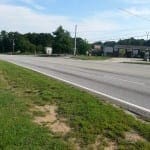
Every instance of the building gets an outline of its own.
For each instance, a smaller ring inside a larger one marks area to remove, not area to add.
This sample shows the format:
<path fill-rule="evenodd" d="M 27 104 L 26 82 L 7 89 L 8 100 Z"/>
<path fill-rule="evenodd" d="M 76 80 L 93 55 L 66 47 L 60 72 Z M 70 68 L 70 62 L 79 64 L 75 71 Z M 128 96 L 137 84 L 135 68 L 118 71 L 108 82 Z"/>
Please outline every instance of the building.
<path fill-rule="evenodd" d="M 99 44 L 94 44 L 93 47 L 94 48 L 90 50 L 88 54 L 88 55 L 95 56 L 99 56 L 103 55 L 103 50 L 101 45 Z"/>
<path fill-rule="evenodd" d="M 101 50 L 101 45 L 97 44 L 94 45 L 94 50 Z"/>
<path fill-rule="evenodd" d="M 105 47 L 104 46 L 103 51 L 104 56 L 113 56 L 114 50 L 114 48 L 112 47 Z"/>
<path fill-rule="evenodd" d="M 91 49 L 88 54 L 90 55 L 97 56 L 103 56 L 101 55 L 108 56 L 121 57 L 136 58 L 145 58 L 150 57 L 149 54 L 150 56 L 150 46 L 142 46 L 126 45 L 115 45 L 114 47 L 109 46 L 93 45 L 94 49 Z"/>
<path fill-rule="evenodd" d="M 52 55 L 52 50 L 53 52 L 52 47 L 45 47 L 45 51 L 47 55 Z"/>
<path fill-rule="evenodd" d="M 133 58 L 134 57 L 138 58 L 143 57 L 145 52 L 148 51 L 150 51 L 150 47 L 146 46 L 139 46 L 125 45 L 115 45 L 114 48 L 114 56 L 120 56 L 129 57 Z"/>

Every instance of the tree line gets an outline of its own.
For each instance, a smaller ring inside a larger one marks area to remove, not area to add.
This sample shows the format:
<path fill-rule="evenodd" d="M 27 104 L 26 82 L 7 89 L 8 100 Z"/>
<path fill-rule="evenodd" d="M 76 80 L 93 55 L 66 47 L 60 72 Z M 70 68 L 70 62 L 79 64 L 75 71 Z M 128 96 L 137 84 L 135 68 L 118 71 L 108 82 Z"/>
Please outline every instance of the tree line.
<path fill-rule="evenodd" d="M 116 45 L 126 45 L 141 46 L 150 46 L 150 40 L 138 39 L 136 39 L 132 37 L 131 38 L 117 41 L 111 41 L 101 42 L 101 41 L 93 43 L 93 46 L 95 44 L 99 44 L 103 46 L 107 46 L 114 47 Z"/>
<path fill-rule="evenodd" d="M 13 53 L 31 54 L 36 53 L 40 54 L 44 54 L 45 52 L 45 47 L 52 47 L 53 49 L 53 53 L 58 54 L 73 54 L 74 48 L 74 38 L 72 38 L 69 32 L 62 28 L 64 27 L 60 26 L 52 34 L 50 33 L 30 33 L 22 34 L 18 32 L 13 32 L 1 31 L 0 36 L 0 53 L 10 53 L 15 52 Z M 86 54 L 86 50 L 87 52 L 90 48 L 90 45 L 86 40 L 79 37 L 77 39 L 77 54 Z"/>
<path fill-rule="evenodd" d="M 45 47 L 52 47 L 53 49 L 53 53 L 58 54 L 73 54 L 74 48 L 74 39 L 67 30 L 66 30 L 62 28 L 64 27 L 60 26 L 52 33 L 30 33 L 22 34 L 18 32 L 13 32 L 1 31 L 0 34 L 0 53 L 10 53 L 15 52 L 13 53 L 31 54 L 36 53 L 40 54 L 44 54 L 45 52 Z M 102 46 L 110 46 L 112 47 L 119 44 L 120 45 L 129 45 L 146 46 L 150 46 L 150 40 L 139 39 L 131 38 L 123 40 L 115 41 L 107 41 L 103 43 L 104 42 L 96 42 L 92 44 L 89 44 L 86 40 L 79 37 L 75 40 L 77 40 L 77 54 L 82 55 L 82 54 L 86 54 L 87 51 L 94 47 L 95 44 L 99 44 Z"/>

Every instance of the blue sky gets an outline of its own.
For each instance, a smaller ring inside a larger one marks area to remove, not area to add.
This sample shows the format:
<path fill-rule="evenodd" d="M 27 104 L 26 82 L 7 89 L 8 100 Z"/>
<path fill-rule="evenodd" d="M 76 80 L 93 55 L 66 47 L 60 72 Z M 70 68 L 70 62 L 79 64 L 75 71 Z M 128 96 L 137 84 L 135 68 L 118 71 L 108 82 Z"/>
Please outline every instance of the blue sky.
<path fill-rule="evenodd" d="M 22 33 L 31 32 L 51 32 L 55 30 L 61 24 L 66 30 L 70 31 L 73 37 L 74 31 L 74 27 L 76 23 L 78 26 L 78 35 L 86 39 L 90 42 L 102 40 L 102 41 L 109 40 L 114 40 L 127 38 L 133 36 L 137 36 L 137 38 L 145 38 L 146 32 L 150 32 L 150 21 L 144 18 L 150 18 L 150 0 L 44 0 L 0 0 L 0 19 L 1 21 L 0 26 L 0 30 L 17 31 Z M 132 14 L 140 16 L 142 18 L 131 15 Z M 120 8 L 124 10 L 126 11 L 121 11 Z"/>

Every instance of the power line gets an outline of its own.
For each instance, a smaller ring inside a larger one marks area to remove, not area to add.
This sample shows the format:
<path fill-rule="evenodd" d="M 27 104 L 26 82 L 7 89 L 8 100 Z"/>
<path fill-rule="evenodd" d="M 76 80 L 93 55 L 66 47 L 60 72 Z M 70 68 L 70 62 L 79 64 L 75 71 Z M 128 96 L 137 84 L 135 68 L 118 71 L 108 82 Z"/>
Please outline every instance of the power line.
<path fill-rule="evenodd" d="M 135 38 L 139 38 L 142 37 L 140 38 L 145 37 L 148 35 L 144 34 L 146 35 L 133 36 L 128 37 L 130 36 L 123 37 L 114 38 L 106 39 L 101 39 L 98 41 L 115 41 L 120 40 L 123 39 L 121 40 L 133 37 Z"/>
<path fill-rule="evenodd" d="M 127 33 L 129 32 L 124 33 L 120 33 L 119 36 L 131 36 L 135 34 L 139 34 L 137 35 L 142 34 L 144 33 L 142 32 L 146 33 L 145 32 L 147 31 L 145 31 L 141 32 L 137 32 L 139 33 L 135 32 L 133 32 Z M 115 37 L 118 35 L 118 32 L 114 33 L 106 34 L 100 34 L 98 33 L 93 35 L 98 35 L 96 34 L 101 35 L 98 37 L 101 37 L 106 38 L 111 36 L 112 37 L 116 36 Z M 85 33 L 83 34 L 84 36 L 89 35 L 88 33 Z M 79 35 L 80 35 L 80 34 L 79 33 Z"/>
<path fill-rule="evenodd" d="M 117 32 L 117 35 L 113 33 L 114 34 L 104 34 L 104 36 L 100 34 L 100 36 L 97 35 L 96 37 L 100 38 L 107 39 L 110 37 L 112 37 L 113 40 L 115 36 L 116 37 L 119 37 L 117 38 L 122 37 L 139 37 L 147 36 L 147 35 L 148 32 L 149 33 L 149 32 L 144 31 L 144 33 L 146 33 L 144 36 L 143 33 L 143 32 L 141 32 L 137 33 L 133 32 L 134 33 L 129 32 L 131 33 L 119 34 L 119 36 L 117 36 L 118 34 Z M 83 37 L 84 36 L 87 36 L 88 34 L 89 33 L 84 33 Z M 148 36 L 150 35 L 148 33 Z M 136 36 L 139 35 L 141 36 Z M 142 36 L 141 35 L 142 33 Z"/>
<path fill-rule="evenodd" d="M 150 28 L 136 28 L 138 29 L 132 28 L 127 28 L 129 29 L 124 29 L 114 30 L 114 32 L 118 32 L 127 31 L 138 31 L 141 30 L 139 31 L 146 30 L 150 30 Z M 98 33 L 102 32 L 101 33 L 109 32 L 111 31 L 103 30 L 81 30 L 77 32 L 80 33 L 86 33 L 84 32 L 91 33 L 98 32 Z M 69 33 L 75 33 L 73 32 L 75 31 L 71 32 Z"/>
<path fill-rule="evenodd" d="M 122 8 L 117 8 L 120 10 L 129 14 L 130 15 L 137 17 L 143 20 L 148 21 L 150 22 L 150 19 L 147 18 L 140 15 L 136 14 L 132 12 Z"/>
<path fill-rule="evenodd" d="M 83 31 L 78 31 L 79 35 L 80 34 L 84 33 L 84 37 L 86 33 L 86 35 L 87 35 L 91 33 L 95 33 L 93 34 L 97 33 L 101 33 L 100 32 L 104 34 L 105 36 L 107 31 L 108 32 L 109 31 L 103 30 L 105 31 L 99 30 L 85 30 Z M 136 14 L 132 12 L 122 8 L 117 8 L 120 10 L 129 14 L 130 15 L 137 17 L 146 21 L 149 21 L 150 23 L 150 19 L 147 18 L 140 15 Z M 131 29 L 124 29 L 116 30 L 113 32 L 117 32 L 121 31 L 119 32 L 124 31 L 132 31 L 130 30 L 134 31 L 138 31 L 137 30 L 139 31 L 141 29 L 137 29 L 133 28 L 135 29 L 131 28 L 133 29 L 129 28 Z M 138 38 L 143 37 L 147 36 L 146 37 L 148 41 L 150 33 L 148 32 L 146 32 L 146 35 L 135 36 L 129 36 L 131 37 Z M 121 39 L 123 38 L 113 38 L 112 39 L 108 40 L 109 41 L 112 40 L 116 40 Z M 103 41 L 107 41 L 105 38 L 105 40 L 100 40 Z M 146 30 L 145 27 L 144 30 Z M 128 34 L 127 36 L 129 37 Z M 141 30 L 143 30 L 142 28 Z M 149 30 L 148 28 L 147 30 Z"/>

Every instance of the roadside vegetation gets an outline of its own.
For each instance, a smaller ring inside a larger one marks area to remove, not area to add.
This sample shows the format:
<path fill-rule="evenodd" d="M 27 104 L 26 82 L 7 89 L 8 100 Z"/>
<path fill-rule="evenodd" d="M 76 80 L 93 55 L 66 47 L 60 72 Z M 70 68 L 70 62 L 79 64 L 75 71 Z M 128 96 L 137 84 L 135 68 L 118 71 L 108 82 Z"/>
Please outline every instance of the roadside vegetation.
<path fill-rule="evenodd" d="M 74 46 L 74 38 L 72 37 L 71 36 L 69 32 L 65 30 L 62 26 L 60 26 L 52 33 L 30 33 L 22 34 L 17 32 L 13 32 L 1 31 L 0 34 L 0 53 L 5 53 L 24 54 L 45 54 L 45 47 L 52 47 L 53 49 L 53 54 L 73 54 Z M 91 46 L 90 45 L 86 40 L 79 37 L 77 37 L 77 46 L 76 44 L 78 54 L 86 54 L 86 51 L 90 50 Z M 12 43 L 14 40 L 15 43 L 14 48 L 12 44 Z M 13 47 L 14 49 L 12 52 Z"/>
<path fill-rule="evenodd" d="M 50 33 L 28 33 L 22 34 L 18 32 L 10 32 L 3 30 L 0 33 L 0 53 L 6 54 L 10 54 L 27 55 L 31 55 L 35 54 L 39 55 L 46 54 L 45 48 L 50 46 L 53 50 L 53 54 L 68 54 L 73 55 L 74 53 L 75 40 L 74 37 L 72 37 L 70 32 L 64 29 L 63 26 L 59 26 L 54 32 Z M 115 45 L 119 45 L 138 46 L 150 46 L 150 40 L 138 39 L 131 38 L 117 41 L 108 41 L 104 42 L 98 41 L 99 42 L 89 43 L 87 40 L 77 36 L 76 41 L 76 54 L 78 55 L 86 55 L 87 54 L 88 51 L 96 50 L 97 52 L 92 53 L 95 55 L 100 55 L 104 54 L 103 49 L 105 47 L 109 47 L 114 48 Z M 119 57 L 124 57 L 125 55 L 125 49 L 120 49 Z M 140 56 L 143 58 L 145 54 L 143 53 L 145 52 L 141 52 Z M 86 57 L 87 56 L 83 57 L 81 58 L 86 60 Z M 97 50 L 96 46 L 100 47 Z M 92 58 L 95 59 L 95 57 Z"/>
<path fill-rule="evenodd" d="M 23 149 L 51 149 L 56 150 L 71 149 L 94 149 L 92 150 L 101 149 L 106 149 L 146 150 L 150 150 L 150 126 L 149 122 L 141 121 L 126 113 L 121 109 L 115 107 L 110 104 L 105 102 L 101 99 L 94 96 L 86 92 L 48 77 L 35 72 L 6 62 L 0 61 L 0 149 L 12 149 L 10 150 Z"/>
<path fill-rule="evenodd" d="M 150 62 L 122 62 L 124 63 L 131 64 L 135 64 L 146 65 L 150 65 Z"/>
<path fill-rule="evenodd" d="M 86 60 L 106 60 L 111 58 L 113 57 L 103 56 L 90 56 L 82 55 L 79 55 L 71 57 L 75 59 Z"/>

